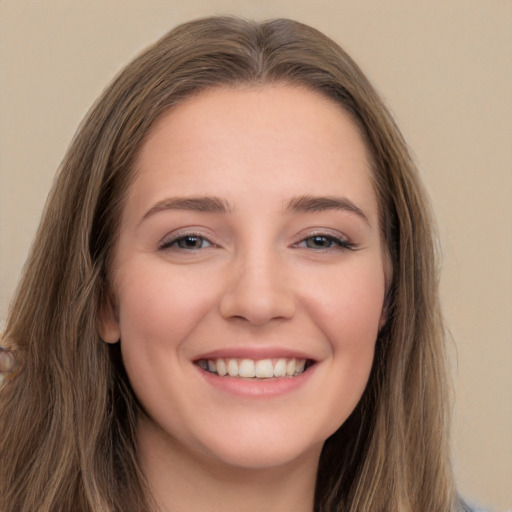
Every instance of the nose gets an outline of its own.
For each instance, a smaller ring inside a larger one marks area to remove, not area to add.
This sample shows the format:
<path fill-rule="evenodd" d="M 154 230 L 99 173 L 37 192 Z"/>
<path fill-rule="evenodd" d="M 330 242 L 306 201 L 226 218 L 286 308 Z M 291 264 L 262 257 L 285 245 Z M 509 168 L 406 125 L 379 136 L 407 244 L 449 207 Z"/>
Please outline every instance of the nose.
<path fill-rule="evenodd" d="M 296 308 L 296 302 L 292 284 L 284 264 L 277 255 L 267 254 L 263 255 L 259 253 L 248 257 L 241 257 L 233 261 L 229 271 L 230 275 L 220 302 L 220 311 L 222 316 L 227 319 L 239 319 L 244 320 L 255 326 L 262 326 L 273 320 L 293 318 Z"/>

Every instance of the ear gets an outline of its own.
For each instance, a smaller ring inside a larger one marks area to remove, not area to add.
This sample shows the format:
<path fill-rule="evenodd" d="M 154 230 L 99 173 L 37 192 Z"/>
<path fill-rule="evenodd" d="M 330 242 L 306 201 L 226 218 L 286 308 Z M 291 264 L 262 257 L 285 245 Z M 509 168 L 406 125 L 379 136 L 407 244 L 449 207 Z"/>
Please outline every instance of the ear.
<path fill-rule="evenodd" d="M 102 296 L 98 310 L 98 332 L 103 341 L 112 344 L 117 343 L 120 339 L 120 331 L 118 310 L 114 296 L 110 291 L 105 291 Z"/>

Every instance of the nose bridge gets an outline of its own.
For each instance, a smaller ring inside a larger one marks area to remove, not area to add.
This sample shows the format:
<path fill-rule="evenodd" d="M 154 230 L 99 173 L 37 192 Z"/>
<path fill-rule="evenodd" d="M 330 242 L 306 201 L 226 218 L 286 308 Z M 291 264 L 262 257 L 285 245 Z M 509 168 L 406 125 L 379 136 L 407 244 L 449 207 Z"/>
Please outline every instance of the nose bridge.
<path fill-rule="evenodd" d="M 259 243 L 238 250 L 229 270 L 230 275 L 221 302 L 221 312 L 224 317 L 242 318 L 255 325 L 262 325 L 274 319 L 290 318 L 295 313 L 295 300 L 285 258 L 270 244 Z"/>

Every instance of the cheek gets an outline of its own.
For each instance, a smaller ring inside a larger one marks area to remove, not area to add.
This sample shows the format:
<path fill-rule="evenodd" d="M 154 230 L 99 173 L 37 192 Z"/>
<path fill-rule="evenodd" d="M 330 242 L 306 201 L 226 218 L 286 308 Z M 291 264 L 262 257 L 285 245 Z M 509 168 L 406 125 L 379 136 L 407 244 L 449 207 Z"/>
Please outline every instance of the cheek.
<path fill-rule="evenodd" d="M 131 272 L 129 267 L 125 267 L 118 278 L 118 295 L 119 299 L 118 310 L 121 335 L 121 345 L 127 369 L 131 367 L 150 372 L 152 368 L 159 367 L 165 360 L 169 364 L 183 357 L 182 347 L 189 334 L 211 310 L 212 303 L 215 299 L 214 284 L 199 273 L 190 271 L 170 272 L 168 264 L 152 261 L 150 265 L 138 265 L 137 272 Z M 207 288 L 204 283 L 212 283 Z"/>
<path fill-rule="evenodd" d="M 367 384 L 373 361 L 382 312 L 385 289 L 382 267 L 377 264 L 361 267 L 353 267 L 346 273 L 332 274 L 319 287 L 320 293 L 311 298 L 311 316 L 317 319 L 315 324 L 320 327 L 325 337 L 329 341 L 331 368 L 333 377 L 332 386 L 326 393 L 331 401 L 331 411 L 337 411 L 335 421 L 331 424 L 334 429 L 338 428 L 356 406 Z"/>
<path fill-rule="evenodd" d="M 180 272 L 171 272 L 171 267 L 167 264 L 153 261 L 148 264 L 139 264 L 136 270 L 126 265 L 118 276 L 119 320 L 121 335 L 121 350 L 123 362 L 131 385 L 145 411 L 152 417 L 159 418 L 171 430 L 182 424 L 180 420 L 161 417 L 163 411 L 186 410 L 189 405 L 181 402 L 184 388 L 192 392 L 190 381 L 190 362 L 187 356 L 188 341 L 191 334 L 211 310 L 215 295 L 214 286 L 205 287 L 203 282 L 209 282 L 199 273 L 180 268 Z"/>
<path fill-rule="evenodd" d="M 119 314 L 121 330 L 125 334 L 141 330 L 150 333 L 156 337 L 163 335 L 169 340 L 178 337 L 180 332 L 187 331 L 188 327 L 206 312 L 207 306 L 211 301 L 212 289 L 213 285 L 204 286 L 212 280 L 205 279 L 199 272 L 188 271 L 171 272 L 172 268 L 165 262 L 152 263 L 147 265 L 137 265 L 136 271 L 130 273 L 130 268 L 125 268 L 118 280 Z"/>
<path fill-rule="evenodd" d="M 385 280 L 381 262 L 377 260 L 366 264 L 355 265 L 338 273 L 330 273 L 318 284 L 316 293 L 311 295 L 311 308 L 315 308 L 314 315 L 319 319 L 318 324 L 323 326 L 331 342 L 333 350 L 349 348 L 357 352 L 364 349 L 365 345 L 374 344 L 377 336 L 382 315 L 385 290 Z"/>

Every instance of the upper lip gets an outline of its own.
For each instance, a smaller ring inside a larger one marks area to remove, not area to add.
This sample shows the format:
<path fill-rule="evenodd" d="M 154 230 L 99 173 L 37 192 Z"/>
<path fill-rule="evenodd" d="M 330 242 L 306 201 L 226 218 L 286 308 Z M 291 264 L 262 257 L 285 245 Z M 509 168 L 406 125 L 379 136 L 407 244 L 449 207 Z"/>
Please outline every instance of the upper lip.
<path fill-rule="evenodd" d="M 235 347 L 213 350 L 200 355 L 194 358 L 195 362 L 204 359 L 208 360 L 221 359 L 250 359 L 254 360 L 273 359 L 283 358 L 290 359 L 295 358 L 316 361 L 316 358 L 309 353 L 297 349 L 282 347 L 270 347 L 266 346 L 248 347 L 239 346 Z"/>

